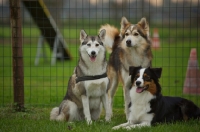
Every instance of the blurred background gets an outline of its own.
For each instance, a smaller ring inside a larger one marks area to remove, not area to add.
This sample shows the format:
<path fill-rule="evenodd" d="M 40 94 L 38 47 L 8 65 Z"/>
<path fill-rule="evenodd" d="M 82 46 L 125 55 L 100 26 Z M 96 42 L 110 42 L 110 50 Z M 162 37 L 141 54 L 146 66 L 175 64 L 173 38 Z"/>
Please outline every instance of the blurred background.
<path fill-rule="evenodd" d="M 163 95 L 176 96 L 184 97 L 192 100 L 200 107 L 200 73 L 198 63 L 200 59 L 200 0 L 32 0 L 33 3 L 27 4 L 25 0 L 21 0 L 21 11 L 23 50 L 24 70 L 24 100 L 25 106 L 52 106 L 59 105 L 66 93 L 68 81 L 79 58 L 78 50 L 80 45 L 79 38 L 80 29 L 84 29 L 89 35 L 96 35 L 101 25 L 106 24 L 110 24 L 120 28 L 120 22 L 123 15 L 132 23 L 136 24 L 143 17 L 145 16 L 150 26 L 150 33 L 152 42 L 153 62 L 153 67 L 162 67 L 163 71 L 160 83 L 162 87 Z M 0 106 L 5 106 L 13 104 L 13 83 L 12 60 L 11 29 L 10 26 L 10 9 L 8 0 L 0 0 Z M 119 88 L 115 96 L 114 107 L 124 108 L 122 86 L 119 84 Z M 60 58 L 57 53 L 54 57 L 55 32 L 58 34 L 59 44 L 57 52 L 64 54 L 64 59 Z M 107 53 L 107 58 L 109 57 L 109 53 Z"/>

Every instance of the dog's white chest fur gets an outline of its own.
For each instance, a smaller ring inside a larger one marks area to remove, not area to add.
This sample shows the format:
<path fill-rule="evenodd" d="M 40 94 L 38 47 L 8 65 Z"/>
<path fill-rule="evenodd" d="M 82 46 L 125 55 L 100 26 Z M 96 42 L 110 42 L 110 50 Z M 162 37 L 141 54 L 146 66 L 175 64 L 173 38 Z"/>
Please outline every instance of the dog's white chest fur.
<path fill-rule="evenodd" d="M 151 122 L 151 119 L 152 121 L 154 115 L 149 113 L 147 113 L 151 110 L 149 101 L 154 98 L 156 98 L 149 92 L 145 91 L 142 93 L 136 93 L 136 88 L 133 87 L 130 91 L 131 96 L 130 94 L 132 104 L 130 108 L 130 112 L 131 111 L 129 116 L 129 120 L 134 123 L 140 123 L 146 121 Z"/>
<path fill-rule="evenodd" d="M 98 79 L 97 80 L 85 81 L 85 85 L 84 83 L 85 87 L 87 96 L 92 97 L 99 97 L 106 93 L 108 81 L 108 80 L 107 76 L 106 78 Z"/>
<path fill-rule="evenodd" d="M 132 57 L 133 62 L 131 62 L 135 65 L 133 66 L 139 66 L 146 67 L 150 66 L 150 62 L 149 58 L 146 58 L 148 57 L 142 54 L 144 54 L 143 51 L 137 51 L 136 49 L 132 49 L 133 51 L 132 50 L 131 55 L 133 58 Z"/>

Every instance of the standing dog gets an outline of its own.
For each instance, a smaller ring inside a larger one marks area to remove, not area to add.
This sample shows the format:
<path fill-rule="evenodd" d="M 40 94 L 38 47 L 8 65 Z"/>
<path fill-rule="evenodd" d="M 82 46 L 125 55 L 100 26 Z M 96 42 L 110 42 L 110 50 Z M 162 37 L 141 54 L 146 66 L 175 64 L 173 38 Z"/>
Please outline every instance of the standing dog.
<path fill-rule="evenodd" d="M 129 129 L 137 127 L 150 126 L 156 123 L 171 122 L 183 120 L 195 119 L 200 118 L 200 109 L 191 101 L 183 98 L 177 97 L 162 96 L 161 91 L 161 87 L 158 79 L 160 78 L 162 70 L 161 68 L 150 68 L 134 67 L 130 67 L 130 71 L 132 86 L 130 92 L 131 102 L 129 106 L 130 112 L 128 120 L 128 122 L 117 126 L 113 127 L 113 129 L 117 129 L 122 128 Z"/>
<path fill-rule="evenodd" d="M 121 26 L 120 33 L 117 28 L 114 27 L 107 24 L 108 25 L 103 25 L 100 29 L 100 31 L 106 29 L 105 44 L 109 52 L 111 50 L 112 52 L 110 56 L 107 71 L 108 77 L 110 81 L 109 86 L 109 105 L 112 112 L 112 109 L 113 97 L 116 91 L 118 84 L 118 80 L 121 80 L 123 87 L 124 92 L 125 108 L 126 118 L 128 119 L 129 112 L 128 107 L 128 105 L 130 102 L 129 90 L 131 86 L 131 80 L 129 76 L 129 66 L 138 66 L 147 67 L 151 66 L 152 56 L 151 47 L 151 43 L 149 37 L 149 26 L 145 18 L 143 18 L 136 24 L 132 24 L 124 17 L 122 17 L 121 22 Z"/>
<path fill-rule="evenodd" d="M 107 95 L 108 88 L 107 86 L 109 82 L 106 72 L 107 63 L 106 58 L 106 50 L 103 43 L 105 37 L 106 31 L 104 30 L 101 31 L 98 36 L 88 36 L 83 29 L 80 33 L 80 38 L 81 44 L 79 50 L 80 58 L 78 64 L 75 68 L 74 73 L 70 78 L 68 83 L 68 87 L 67 92 L 62 102 L 59 107 L 53 108 L 50 114 L 50 120 L 64 120 L 68 121 L 81 120 L 86 119 L 87 123 L 90 124 L 92 123 L 92 120 L 97 120 L 100 116 L 102 104 L 103 104 L 105 110 L 106 116 L 106 120 L 109 121 L 111 116 L 108 107 L 108 93 Z"/>

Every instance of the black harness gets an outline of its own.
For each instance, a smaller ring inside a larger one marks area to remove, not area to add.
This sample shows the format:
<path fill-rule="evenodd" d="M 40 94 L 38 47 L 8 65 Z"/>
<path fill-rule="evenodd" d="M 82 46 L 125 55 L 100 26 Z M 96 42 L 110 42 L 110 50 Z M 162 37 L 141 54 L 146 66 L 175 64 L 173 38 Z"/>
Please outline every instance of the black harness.
<path fill-rule="evenodd" d="M 107 77 L 107 73 L 105 73 L 101 75 L 89 76 L 76 77 L 76 83 L 81 82 L 79 81 L 83 81 L 94 80 L 99 79 Z"/>

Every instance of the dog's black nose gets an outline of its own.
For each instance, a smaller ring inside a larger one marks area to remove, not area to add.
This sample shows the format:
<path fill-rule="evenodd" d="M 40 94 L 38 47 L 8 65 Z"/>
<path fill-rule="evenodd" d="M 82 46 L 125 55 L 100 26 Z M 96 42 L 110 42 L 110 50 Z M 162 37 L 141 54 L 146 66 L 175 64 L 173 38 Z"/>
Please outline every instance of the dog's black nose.
<path fill-rule="evenodd" d="M 96 53 L 97 52 L 93 51 L 92 50 L 91 55 L 95 56 L 93 55 L 96 55 Z"/>
<path fill-rule="evenodd" d="M 140 81 L 136 81 L 136 85 L 138 86 L 142 83 Z"/>
<path fill-rule="evenodd" d="M 127 47 L 131 47 L 131 40 L 127 40 L 126 43 Z"/>

